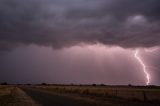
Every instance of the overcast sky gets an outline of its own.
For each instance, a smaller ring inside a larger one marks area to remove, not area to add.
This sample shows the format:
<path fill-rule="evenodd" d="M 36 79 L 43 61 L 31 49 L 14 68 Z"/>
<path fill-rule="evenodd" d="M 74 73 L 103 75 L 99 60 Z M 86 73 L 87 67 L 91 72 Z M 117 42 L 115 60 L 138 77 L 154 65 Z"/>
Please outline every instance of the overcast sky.
<path fill-rule="evenodd" d="M 12 83 L 39 83 L 43 82 L 52 83 L 94 83 L 117 84 L 146 84 L 146 78 L 141 66 L 137 59 L 134 56 L 135 50 L 139 50 L 139 55 L 142 60 L 147 66 L 147 70 L 151 78 L 151 84 L 155 84 L 160 85 L 160 52 L 159 48 L 160 44 L 160 0 L 1 0 L 0 3 L 0 82 L 6 81 Z M 154 48 L 158 49 L 150 53 L 146 49 L 150 50 Z"/>

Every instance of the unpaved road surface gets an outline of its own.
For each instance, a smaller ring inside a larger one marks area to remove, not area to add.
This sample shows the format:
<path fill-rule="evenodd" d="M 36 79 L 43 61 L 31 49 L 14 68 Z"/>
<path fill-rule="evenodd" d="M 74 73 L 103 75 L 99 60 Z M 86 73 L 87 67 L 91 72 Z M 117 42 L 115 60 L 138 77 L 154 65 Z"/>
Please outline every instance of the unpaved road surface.
<path fill-rule="evenodd" d="M 89 103 L 85 101 L 76 100 L 71 98 L 65 97 L 67 96 L 62 96 L 54 94 L 52 94 L 44 92 L 38 90 L 28 89 L 23 89 L 31 98 L 32 96 L 33 101 L 34 100 L 43 106 L 93 106 L 93 103 Z"/>

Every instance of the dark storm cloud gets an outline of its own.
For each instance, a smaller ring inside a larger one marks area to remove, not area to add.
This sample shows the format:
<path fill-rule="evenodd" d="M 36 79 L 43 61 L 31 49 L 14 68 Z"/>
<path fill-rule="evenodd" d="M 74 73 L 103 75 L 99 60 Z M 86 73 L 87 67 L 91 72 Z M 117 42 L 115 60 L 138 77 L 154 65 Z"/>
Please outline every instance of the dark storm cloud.
<path fill-rule="evenodd" d="M 20 45 L 33 44 L 48 46 L 51 46 L 55 48 L 58 48 L 75 45 L 79 43 L 88 43 L 92 44 L 97 42 L 108 45 L 115 45 L 132 48 L 133 47 L 143 47 L 160 46 L 160 13 L 159 15 L 160 7 L 160 0 L 97 0 L 1 0 L 0 3 L 0 49 L 2 50 L 14 48 Z"/>

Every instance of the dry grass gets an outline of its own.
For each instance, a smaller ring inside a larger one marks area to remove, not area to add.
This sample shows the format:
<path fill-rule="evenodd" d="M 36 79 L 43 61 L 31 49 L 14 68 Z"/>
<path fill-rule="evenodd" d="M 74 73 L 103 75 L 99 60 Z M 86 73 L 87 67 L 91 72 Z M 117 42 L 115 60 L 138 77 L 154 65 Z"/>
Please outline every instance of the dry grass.
<path fill-rule="evenodd" d="M 107 97 L 115 97 L 127 99 L 131 100 L 146 101 L 160 101 L 160 89 L 143 88 L 135 87 L 102 87 L 86 86 L 33 86 L 39 89 L 42 89 L 55 92 L 64 93 L 74 93 L 88 95 L 96 96 Z"/>
<path fill-rule="evenodd" d="M 11 86 L 0 86 L 0 106 L 39 106 L 39 105 L 35 103 L 32 99 L 21 90 L 19 88 Z"/>
<path fill-rule="evenodd" d="M 0 86 L 0 106 L 8 106 L 8 105 L 9 102 L 13 102 L 13 99 L 10 95 L 10 90 L 14 88 L 13 87 L 7 86 Z"/>

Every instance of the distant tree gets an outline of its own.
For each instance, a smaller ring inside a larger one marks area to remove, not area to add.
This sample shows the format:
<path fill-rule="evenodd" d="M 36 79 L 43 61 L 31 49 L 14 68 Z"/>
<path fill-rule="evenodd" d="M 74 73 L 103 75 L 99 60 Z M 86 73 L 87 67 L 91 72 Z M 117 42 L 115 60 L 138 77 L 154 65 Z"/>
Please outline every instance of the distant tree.
<path fill-rule="evenodd" d="M 105 86 L 105 84 L 100 84 L 100 86 Z"/>
<path fill-rule="evenodd" d="M 155 85 L 150 85 L 146 87 L 153 88 L 159 88 Z"/>
<path fill-rule="evenodd" d="M 41 83 L 41 85 L 48 85 L 45 83 Z"/>
<path fill-rule="evenodd" d="M 96 84 L 92 84 L 92 86 L 96 86 Z"/>
<path fill-rule="evenodd" d="M 129 88 L 130 87 L 134 86 L 132 84 L 128 84 Z"/>
<path fill-rule="evenodd" d="M 8 83 L 6 82 L 2 82 L 1 85 L 8 85 Z"/>
<path fill-rule="evenodd" d="M 32 84 L 27 83 L 29 84 L 25 84 L 29 86 Z"/>

